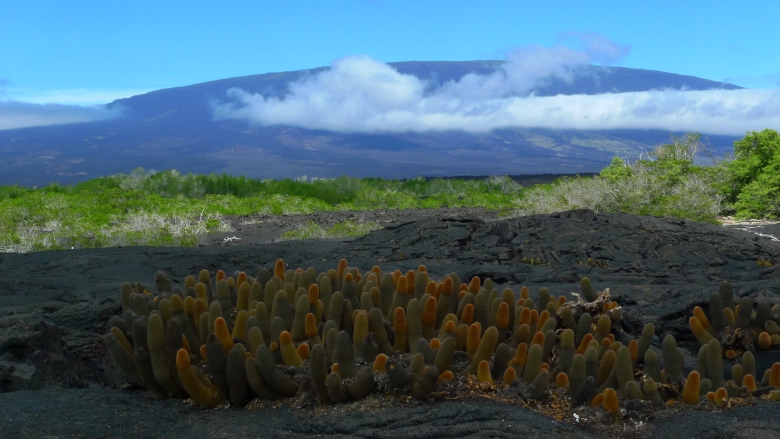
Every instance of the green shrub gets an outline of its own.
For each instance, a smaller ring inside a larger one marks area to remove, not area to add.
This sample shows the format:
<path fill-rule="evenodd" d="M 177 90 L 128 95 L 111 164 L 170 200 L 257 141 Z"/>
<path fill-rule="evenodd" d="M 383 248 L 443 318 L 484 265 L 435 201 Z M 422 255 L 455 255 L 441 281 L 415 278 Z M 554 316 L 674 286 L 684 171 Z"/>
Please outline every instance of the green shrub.
<path fill-rule="evenodd" d="M 312 221 L 308 222 L 302 227 L 296 230 L 289 231 L 282 233 L 281 238 L 284 240 L 296 240 L 346 237 L 361 236 L 382 228 L 377 222 L 359 223 L 347 220 L 333 225 L 331 228 L 326 229 Z"/>
<path fill-rule="evenodd" d="M 658 147 L 648 154 L 648 158 L 633 162 L 617 157 L 597 176 L 590 178 L 578 178 L 565 177 L 547 185 L 537 187 L 525 192 L 514 215 L 523 215 L 586 208 L 605 213 L 622 212 L 631 214 L 665 216 L 715 223 L 721 210 L 721 197 L 715 184 L 719 170 L 712 167 L 695 166 L 693 162 L 696 154 L 704 149 L 698 134 L 689 133 L 680 137 L 672 136 L 670 143 Z"/>
<path fill-rule="evenodd" d="M 742 139 L 734 143 L 734 159 L 723 163 L 721 167 L 726 177 L 722 181 L 719 187 L 727 202 L 733 205 L 735 216 L 740 219 L 749 218 L 780 218 L 780 133 L 771 129 L 766 129 L 760 132 L 750 132 Z"/>

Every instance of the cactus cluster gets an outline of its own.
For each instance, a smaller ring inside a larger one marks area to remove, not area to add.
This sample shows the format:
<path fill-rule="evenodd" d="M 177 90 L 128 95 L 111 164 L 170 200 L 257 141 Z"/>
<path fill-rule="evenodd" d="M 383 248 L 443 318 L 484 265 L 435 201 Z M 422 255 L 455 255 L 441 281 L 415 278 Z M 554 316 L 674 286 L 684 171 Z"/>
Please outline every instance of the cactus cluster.
<path fill-rule="evenodd" d="M 693 308 L 693 315 L 689 320 L 689 326 L 692 332 L 702 346 L 701 350 L 706 350 L 711 340 L 716 340 L 721 346 L 725 357 L 729 359 L 740 357 L 746 352 L 750 352 L 756 348 L 760 350 L 768 350 L 780 344 L 780 305 L 772 306 L 769 302 L 760 300 L 755 303 L 750 297 L 744 297 L 735 302 L 732 288 L 728 281 L 723 281 L 719 287 L 719 291 L 711 294 L 709 301 L 709 318 L 701 307 L 697 306 Z M 699 357 L 703 355 L 700 350 Z"/>
<path fill-rule="evenodd" d="M 721 406 L 730 398 L 761 395 L 780 400 L 780 362 L 776 364 L 757 382 L 754 357 L 747 351 L 732 371 L 732 380 L 724 381 L 720 342 L 709 339 L 701 350 L 696 369 L 685 378 L 682 352 L 673 336 L 663 338 L 661 357 L 650 347 L 656 330 L 648 323 L 636 341 L 620 329 L 621 309 L 610 297 L 608 289 L 597 293 L 588 278 L 583 278 L 575 301 L 553 296 L 543 287 L 535 301 L 529 298 L 528 289 L 497 291 L 492 280 L 475 277 L 465 284 L 454 272 L 436 281 L 422 265 L 416 271 L 383 273 L 378 266 L 365 273 L 341 260 L 336 268 L 319 274 L 314 268 L 290 270 L 279 260 L 271 271 L 261 267 L 253 278 L 240 271 L 228 278 L 220 269 L 213 280 L 207 269 L 186 278 L 183 287 L 173 287 L 163 272 L 156 275 L 156 296 L 141 286 L 124 283 L 121 288 L 123 315 L 110 318 L 111 329 L 104 338 L 114 362 L 136 383 L 161 397 L 190 398 L 203 408 L 215 407 L 225 402 L 242 407 L 254 398 L 273 400 L 309 394 L 325 404 L 362 399 L 373 393 L 393 393 L 423 399 L 467 389 L 506 391 L 518 399 L 547 399 L 554 395 L 574 406 L 593 405 L 615 414 L 631 400 L 659 408 L 677 400 L 693 404 L 705 399 Z"/>

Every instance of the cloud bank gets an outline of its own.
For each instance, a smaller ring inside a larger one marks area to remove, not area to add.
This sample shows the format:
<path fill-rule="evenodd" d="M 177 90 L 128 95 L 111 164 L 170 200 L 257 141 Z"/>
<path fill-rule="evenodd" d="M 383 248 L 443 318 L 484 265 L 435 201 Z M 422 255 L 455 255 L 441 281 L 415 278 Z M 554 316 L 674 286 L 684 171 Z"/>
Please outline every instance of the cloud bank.
<path fill-rule="evenodd" d="M 695 131 L 712 134 L 739 135 L 768 127 L 780 128 L 780 90 L 719 90 L 701 91 L 667 90 L 606 94 L 539 97 L 528 92 L 551 77 L 571 82 L 581 66 L 594 63 L 609 65 L 619 61 L 629 53 L 629 47 L 619 45 L 597 34 L 565 34 L 563 38 L 577 38 L 583 48 L 575 49 L 562 45 L 552 47 L 530 46 L 521 48 L 509 54 L 501 68 L 488 75 L 469 74 L 457 81 L 451 81 L 434 88 L 417 77 L 400 73 L 390 66 L 367 56 L 353 56 L 333 61 L 330 69 L 290 84 L 288 93 L 284 98 L 268 97 L 234 88 L 226 91 L 227 100 L 211 102 L 214 119 L 238 119 L 261 125 L 285 125 L 341 132 L 416 132 L 454 130 L 482 133 L 501 128 L 608 129 L 660 129 L 674 131 Z"/>
<path fill-rule="evenodd" d="M 120 111 L 115 109 L 109 110 L 101 106 L 93 106 L 87 107 L 83 106 L 52 104 L 37 104 L 13 101 L 0 100 L 0 130 L 4 130 L 37 126 L 43 126 L 98 121 L 111 119 L 121 116 Z"/>
<path fill-rule="evenodd" d="M 106 89 L 81 89 L 83 88 L 43 90 L 31 88 L 22 88 L 6 87 L 6 99 L 21 102 L 41 104 L 46 104 L 53 103 L 67 105 L 78 105 L 85 106 L 106 104 L 115 100 L 142 94 L 152 91 L 148 89 L 137 89 L 133 90 L 129 89 L 122 90 Z M 2 86 L 2 80 L 0 80 L 0 93 L 3 91 Z"/>

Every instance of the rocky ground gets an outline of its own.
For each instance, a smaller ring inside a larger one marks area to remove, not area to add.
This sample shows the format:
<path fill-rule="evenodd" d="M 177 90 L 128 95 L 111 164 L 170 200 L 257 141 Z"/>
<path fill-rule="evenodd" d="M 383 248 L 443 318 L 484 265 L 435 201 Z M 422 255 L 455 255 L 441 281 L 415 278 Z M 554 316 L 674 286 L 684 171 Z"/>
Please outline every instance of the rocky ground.
<path fill-rule="evenodd" d="M 368 404 L 360 402 L 327 408 L 278 406 L 237 409 L 200 410 L 180 401 L 159 401 L 136 389 L 123 389 L 124 376 L 111 362 L 99 336 L 107 331 L 106 320 L 120 310 L 119 286 L 124 280 L 151 285 L 157 270 L 164 270 L 176 285 L 201 269 L 254 272 L 282 257 L 291 267 L 334 268 L 341 257 L 363 270 L 379 264 L 383 270 L 408 269 L 424 264 L 435 278 L 456 270 L 463 279 L 476 276 L 493 278 L 501 288 L 528 285 L 532 296 L 544 285 L 556 296 L 579 290 L 578 280 L 589 275 L 597 289 L 607 288 L 623 309 L 622 330 L 626 337 L 637 337 L 646 322 L 656 325 L 656 349 L 664 335 L 673 334 L 688 351 L 689 368 L 693 366 L 698 345 L 688 329 L 687 320 L 696 304 L 707 309 L 707 298 L 724 278 L 731 281 L 736 297 L 748 296 L 780 302 L 780 225 L 771 223 L 718 225 L 619 214 L 601 215 L 586 210 L 501 220 L 479 209 L 427 210 L 324 213 L 307 216 L 232 218 L 237 239 L 225 240 L 226 234 L 207 237 L 200 248 L 159 248 L 143 247 L 0 254 L 0 437 L 315 437 L 512 437 L 712 437 L 780 437 L 780 404 L 759 403 L 723 411 L 689 407 L 630 416 L 611 424 L 594 410 L 552 412 L 546 408 L 507 404 L 490 398 L 399 404 Z M 283 232 L 312 219 L 325 227 L 347 218 L 360 221 L 378 221 L 385 228 L 356 239 L 275 242 Z M 757 356 L 757 369 L 762 370 L 780 359 L 780 350 L 770 350 Z M 757 265 L 758 259 L 774 262 L 770 268 Z M 542 264 L 523 263 L 538 258 Z"/>

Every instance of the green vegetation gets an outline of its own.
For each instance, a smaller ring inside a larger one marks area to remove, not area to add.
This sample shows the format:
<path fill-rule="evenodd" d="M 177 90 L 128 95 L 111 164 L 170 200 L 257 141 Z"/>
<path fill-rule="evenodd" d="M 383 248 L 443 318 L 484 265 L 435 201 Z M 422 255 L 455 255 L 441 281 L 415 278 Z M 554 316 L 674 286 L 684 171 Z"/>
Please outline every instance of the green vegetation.
<path fill-rule="evenodd" d="M 336 224 L 327 229 L 311 221 L 305 224 L 302 228 L 282 233 L 281 238 L 284 240 L 294 240 L 351 237 L 364 235 L 374 230 L 377 230 L 382 228 L 377 222 L 359 223 L 347 220 Z"/>
<path fill-rule="evenodd" d="M 524 188 L 506 176 L 494 176 L 483 180 L 439 179 L 386 180 L 342 177 L 334 179 L 258 180 L 224 174 L 184 175 L 176 171 L 147 172 L 140 168 L 130 173 L 97 178 L 71 186 L 50 185 L 42 188 L 0 186 L 0 251 L 23 252 L 39 250 L 130 245 L 197 246 L 199 236 L 209 232 L 230 231 L 229 215 L 310 213 L 320 211 L 457 207 L 486 207 L 508 217 L 584 208 L 606 213 L 619 212 L 640 215 L 653 215 L 716 223 L 718 216 L 732 214 L 737 218 L 780 218 L 780 133 L 767 129 L 760 132 L 752 132 L 735 144 L 734 157 L 711 166 L 694 165 L 695 156 L 706 151 L 698 134 L 690 133 L 676 138 L 634 161 L 618 157 L 596 177 L 566 177 L 547 185 Z M 313 223 L 284 235 L 283 239 L 304 239 L 318 237 L 356 236 L 378 228 L 378 224 L 360 224 L 345 222 L 327 230 Z"/>
<path fill-rule="evenodd" d="M 263 181 L 225 175 L 184 175 L 174 170 L 155 173 L 138 168 L 131 173 L 98 178 L 70 186 L 50 185 L 44 188 L 0 187 L 0 251 L 23 252 L 40 250 L 135 245 L 197 246 L 199 234 L 231 230 L 226 215 L 275 214 L 305 214 L 319 211 L 424 208 L 482 206 L 508 213 L 515 208 L 522 187 L 507 177 L 492 177 L 485 180 L 427 180 L 420 178 L 406 181 L 341 177 L 333 179 Z M 356 236 L 377 228 L 377 223 L 359 224 L 344 222 L 327 230 L 311 225 L 301 230 L 288 233 L 283 239 L 304 239 L 314 237 Z"/>
<path fill-rule="evenodd" d="M 599 175 L 592 178 L 563 178 L 549 185 L 538 186 L 525 192 L 517 216 L 582 208 L 588 208 L 601 212 L 623 212 L 631 214 L 665 216 L 715 223 L 719 215 L 732 214 L 738 219 L 755 218 L 780 218 L 780 136 L 777 131 L 767 129 L 761 132 L 751 132 L 743 139 L 735 143 L 735 157 L 710 166 L 694 166 L 694 159 L 698 154 L 706 151 L 699 134 L 689 133 L 680 137 L 672 136 L 670 143 L 658 147 L 644 158 L 632 162 L 617 156 Z"/>
<path fill-rule="evenodd" d="M 736 216 L 742 218 L 759 218 L 763 217 L 774 218 L 780 217 L 780 135 L 777 131 L 767 129 L 760 132 L 751 132 L 742 140 L 734 142 L 735 160 L 725 163 L 726 177 L 720 187 L 721 192 L 729 203 L 733 203 Z"/>

